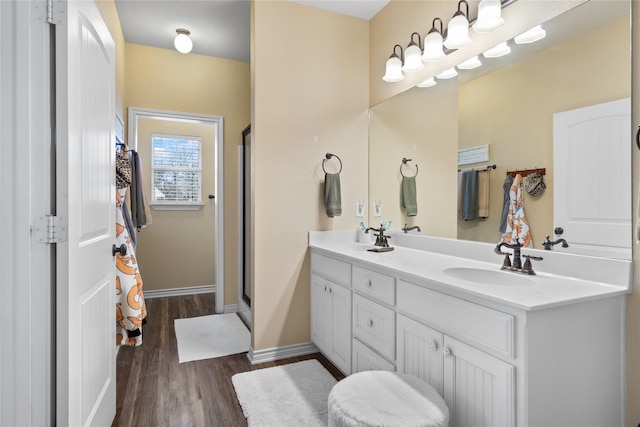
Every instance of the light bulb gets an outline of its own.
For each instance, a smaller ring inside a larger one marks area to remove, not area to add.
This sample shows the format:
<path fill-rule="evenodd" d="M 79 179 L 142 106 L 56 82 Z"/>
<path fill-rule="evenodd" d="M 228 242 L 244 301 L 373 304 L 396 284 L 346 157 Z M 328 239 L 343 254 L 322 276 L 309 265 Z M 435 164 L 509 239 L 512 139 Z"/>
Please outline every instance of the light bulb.
<path fill-rule="evenodd" d="M 190 32 L 184 29 L 177 29 L 176 32 L 177 34 L 174 40 L 174 45 L 177 51 L 184 54 L 188 53 L 192 50 L 193 44 L 189 36 Z"/>

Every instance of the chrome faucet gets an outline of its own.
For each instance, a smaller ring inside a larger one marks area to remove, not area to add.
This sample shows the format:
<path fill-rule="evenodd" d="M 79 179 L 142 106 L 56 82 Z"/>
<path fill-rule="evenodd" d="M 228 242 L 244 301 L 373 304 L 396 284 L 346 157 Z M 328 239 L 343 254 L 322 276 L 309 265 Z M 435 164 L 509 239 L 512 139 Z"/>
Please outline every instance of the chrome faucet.
<path fill-rule="evenodd" d="M 403 230 L 405 234 L 412 230 L 416 229 L 419 232 L 421 232 L 421 228 L 419 226 L 415 226 L 408 228 L 406 223 L 405 226 L 401 229 Z"/>
<path fill-rule="evenodd" d="M 569 247 L 569 246 L 566 240 L 562 238 L 557 239 L 556 241 L 552 241 L 550 240 L 550 236 L 546 236 L 546 240 L 543 243 L 544 249 L 547 250 L 552 250 L 552 247 L 557 244 L 561 243 L 563 248 L 565 248 Z"/>
<path fill-rule="evenodd" d="M 377 228 L 370 227 L 365 230 L 365 234 L 372 230 L 379 233 L 373 235 L 376 236 L 376 240 L 374 244 L 376 246 L 385 247 L 389 247 L 388 240 L 386 240 L 392 236 L 384 235 L 385 229 L 381 224 L 380 228 L 376 229 Z"/>

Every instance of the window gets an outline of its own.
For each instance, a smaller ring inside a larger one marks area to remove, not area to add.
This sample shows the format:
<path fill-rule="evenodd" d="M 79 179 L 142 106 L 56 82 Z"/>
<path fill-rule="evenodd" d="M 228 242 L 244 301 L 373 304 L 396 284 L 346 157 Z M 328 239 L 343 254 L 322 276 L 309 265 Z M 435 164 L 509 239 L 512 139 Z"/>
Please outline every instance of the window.
<path fill-rule="evenodd" d="M 201 141 L 199 137 L 153 134 L 152 139 L 152 192 L 151 199 L 153 206 L 170 205 L 186 208 L 190 206 L 199 208 L 202 204 L 201 199 Z"/>

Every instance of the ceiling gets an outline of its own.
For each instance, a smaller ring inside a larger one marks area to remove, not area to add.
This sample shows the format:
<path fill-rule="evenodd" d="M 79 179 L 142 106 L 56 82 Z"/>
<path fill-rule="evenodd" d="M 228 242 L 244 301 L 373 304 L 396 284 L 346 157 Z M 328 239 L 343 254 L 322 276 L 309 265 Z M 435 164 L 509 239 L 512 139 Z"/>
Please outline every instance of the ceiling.
<path fill-rule="evenodd" d="M 190 31 L 193 44 L 192 53 L 246 62 L 250 62 L 250 2 L 246 0 L 114 0 L 126 42 L 174 50 L 173 43 L 177 28 L 184 28 Z M 302 4 L 368 20 L 387 4 L 390 0 L 289 0 Z"/>

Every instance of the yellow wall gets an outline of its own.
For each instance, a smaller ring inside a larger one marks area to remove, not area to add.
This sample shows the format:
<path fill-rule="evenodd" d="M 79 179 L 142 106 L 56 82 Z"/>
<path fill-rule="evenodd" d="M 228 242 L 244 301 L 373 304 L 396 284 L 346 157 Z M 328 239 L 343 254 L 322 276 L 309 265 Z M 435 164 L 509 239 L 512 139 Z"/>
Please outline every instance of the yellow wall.
<path fill-rule="evenodd" d="M 115 43 L 116 59 L 116 111 L 125 122 L 126 120 L 123 103 L 125 87 L 125 42 L 114 0 L 94 0 L 104 20 Z"/>
<path fill-rule="evenodd" d="M 560 112 L 630 97 L 630 42 L 628 18 L 624 18 L 526 59 L 460 86 L 459 91 L 459 109 L 460 149 L 486 144 L 490 144 L 490 160 L 499 167 L 490 173 L 490 216 L 486 220 L 470 221 L 458 221 L 458 239 L 495 242 L 500 240 L 499 225 L 503 199 L 502 186 L 507 170 L 546 168 L 547 190 L 539 197 L 525 196 L 525 209 L 535 247 L 541 249 L 545 237 L 553 234 L 553 114 Z M 594 68 L 594 56 L 599 58 Z"/>
<path fill-rule="evenodd" d="M 367 192 L 368 22 L 290 2 L 272 1 L 253 2 L 252 42 L 253 46 L 253 124 L 255 205 L 254 214 L 255 269 L 252 307 L 253 323 L 252 346 L 256 350 L 310 342 L 310 276 L 307 235 L 310 230 L 356 229 L 359 220 L 354 216 L 357 199 L 366 199 Z M 327 152 L 336 153 L 344 164 L 341 176 L 343 214 L 330 220 L 326 215 L 322 201 L 323 183 L 322 160 Z"/>
<path fill-rule="evenodd" d="M 457 233 L 455 212 L 457 200 L 456 175 L 458 130 L 456 125 L 442 126 L 457 116 L 457 97 L 452 95 L 455 90 L 455 82 L 447 82 L 431 88 L 417 88 L 407 91 L 373 107 L 370 114 L 369 147 L 370 164 L 369 179 L 370 201 L 380 200 L 382 215 L 379 219 L 373 216 L 373 209 L 370 204 L 370 221 L 376 227 L 380 220 L 391 220 L 393 229 L 400 229 L 406 224 L 410 227 L 418 225 L 423 233 L 430 236 L 455 238 Z M 401 208 L 400 193 L 402 178 L 400 167 L 403 158 L 413 159 L 402 169 L 405 176 L 413 175 L 417 166 L 416 184 L 417 216 L 406 217 L 406 210 Z"/>
<path fill-rule="evenodd" d="M 248 63 L 228 60 L 193 54 L 184 55 L 174 51 L 126 43 L 126 65 L 125 106 L 222 116 L 224 117 L 224 217 L 225 225 L 224 246 L 225 260 L 224 273 L 225 305 L 237 304 L 237 273 L 238 209 L 237 148 L 242 142 L 241 132 L 250 122 L 250 83 Z M 146 265 L 156 261 L 142 262 L 146 259 L 143 251 L 139 256 L 142 260 L 140 264 L 142 272 L 154 268 Z M 197 245 L 192 245 L 193 257 L 198 258 L 200 250 Z M 138 235 L 144 249 L 145 229 Z M 145 290 L 152 289 L 153 284 L 145 282 Z M 176 283 L 173 287 L 180 287 L 181 283 Z"/>
<path fill-rule="evenodd" d="M 207 198 L 207 194 L 215 194 L 215 124 L 199 124 L 149 119 L 138 119 L 138 144 L 137 151 L 141 159 L 147 193 L 151 202 L 151 139 L 153 133 L 201 137 L 202 179 L 202 208 L 198 210 L 179 211 L 151 209 L 152 223 L 137 233 L 138 241 L 136 251 L 146 291 L 210 285 L 215 284 L 215 214 L 213 202 Z"/>

